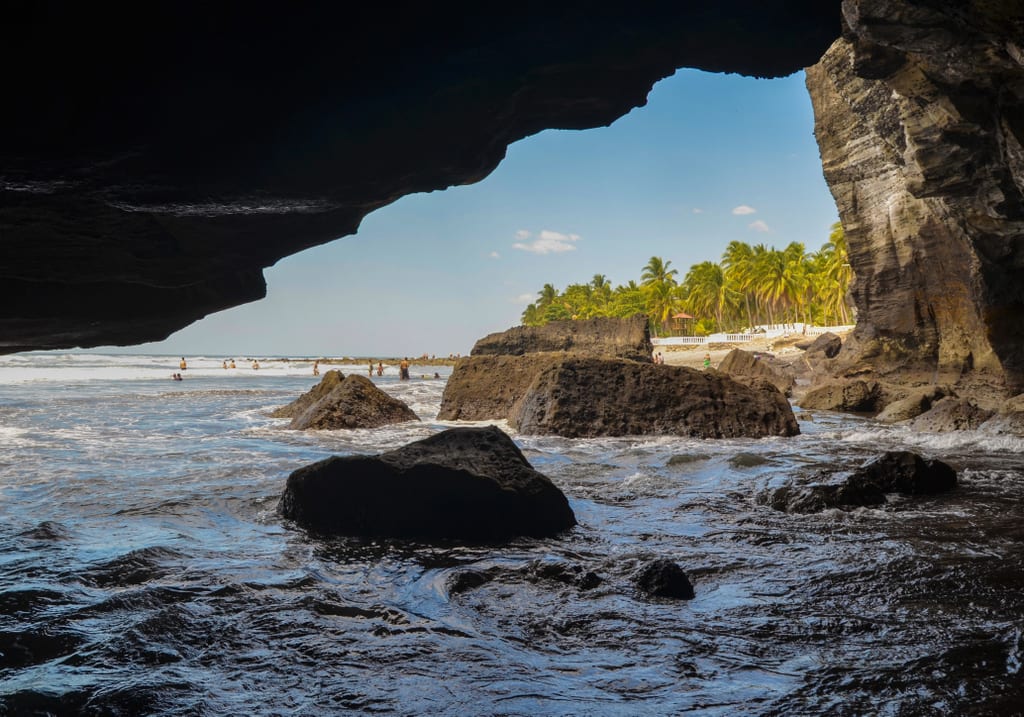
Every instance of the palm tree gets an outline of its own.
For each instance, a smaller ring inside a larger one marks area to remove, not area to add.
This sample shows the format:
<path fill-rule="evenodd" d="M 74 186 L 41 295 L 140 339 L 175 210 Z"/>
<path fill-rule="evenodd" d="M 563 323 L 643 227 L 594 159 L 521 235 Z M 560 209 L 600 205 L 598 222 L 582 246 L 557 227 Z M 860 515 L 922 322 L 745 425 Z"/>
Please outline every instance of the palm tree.
<path fill-rule="evenodd" d="M 674 269 L 669 270 L 672 261 L 664 261 L 660 257 L 652 256 L 643 270 L 641 275 L 642 285 L 647 286 L 658 283 L 668 283 L 673 286 L 677 283 L 675 277 L 679 272 Z"/>
<path fill-rule="evenodd" d="M 729 285 L 731 290 L 742 296 L 746 309 L 746 322 L 750 328 L 756 324 L 751 306 L 752 293 L 751 288 L 754 276 L 754 256 L 752 248 L 744 242 L 735 240 L 730 242 L 722 256 L 721 264 L 725 272 L 726 281 Z"/>
<path fill-rule="evenodd" d="M 713 315 L 717 326 L 721 329 L 724 325 L 724 313 L 735 307 L 738 296 L 732 291 L 725 279 L 725 274 L 721 266 L 709 261 L 692 266 L 682 284 L 687 288 L 688 304 L 695 314 L 706 316 Z"/>

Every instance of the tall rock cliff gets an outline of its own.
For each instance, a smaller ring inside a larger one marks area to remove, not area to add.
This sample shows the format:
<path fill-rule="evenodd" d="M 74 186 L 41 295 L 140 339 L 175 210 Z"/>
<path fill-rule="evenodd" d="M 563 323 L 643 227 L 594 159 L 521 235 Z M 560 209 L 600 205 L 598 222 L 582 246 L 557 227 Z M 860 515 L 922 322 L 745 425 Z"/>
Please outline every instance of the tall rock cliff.
<path fill-rule="evenodd" d="M 844 35 L 807 74 L 825 177 L 835 198 L 848 241 L 850 261 L 856 276 L 852 291 L 858 311 L 858 326 L 839 358 L 840 372 L 849 375 L 870 373 L 883 380 L 898 370 L 901 379 L 953 384 L 991 398 L 1024 390 L 1024 153 L 1024 4 L 1012 1 L 916 0 L 847 0 L 843 3 Z"/>

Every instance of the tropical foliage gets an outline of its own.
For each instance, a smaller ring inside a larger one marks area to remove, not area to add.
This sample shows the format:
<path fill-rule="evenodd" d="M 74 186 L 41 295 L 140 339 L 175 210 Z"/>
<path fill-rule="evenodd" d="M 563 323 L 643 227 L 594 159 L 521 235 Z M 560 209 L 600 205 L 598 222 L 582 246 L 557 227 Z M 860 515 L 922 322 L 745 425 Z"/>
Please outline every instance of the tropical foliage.
<path fill-rule="evenodd" d="M 643 312 L 650 317 L 652 331 L 657 334 L 678 333 L 708 334 L 717 331 L 735 331 L 758 325 L 802 322 L 822 325 L 847 324 L 852 318 L 847 296 L 852 273 L 847 258 L 847 246 L 841 224 L 833 225 L 828 241 L 816 252 L 807 252 L 803 244 L 794 242 L 781 249 L 735 241 L 729 244 L 718 263 L 707 261 L 692 266 L 680 282 L 671 261 L 655 256 L 641 269 L 640 280 L 613 287 L 605 275 L 597 274 L 587 283 L 571 284 L 561 291 L 546 283 L 538 294 L 538 299 L 527 307 L 522 316 L 524 325 L 538 325 L 561 319 L 584 319 L 599 316 L 628 316 Z M 672 318 L 680 314 L 690 314 L 692 319 Z"/>

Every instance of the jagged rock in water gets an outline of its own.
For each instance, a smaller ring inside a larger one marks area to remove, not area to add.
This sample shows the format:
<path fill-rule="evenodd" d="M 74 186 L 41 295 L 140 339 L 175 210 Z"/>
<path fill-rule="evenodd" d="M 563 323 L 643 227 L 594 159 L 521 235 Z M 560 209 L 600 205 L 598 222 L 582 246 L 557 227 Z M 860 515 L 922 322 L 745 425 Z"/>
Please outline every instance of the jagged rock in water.
<path fill-rule="evenodd" d="M 326 430 L 372 428 L 396 423 L 421 420 L 406 404 L 382 391 L 369 378 L 352 373 L 340 381 L 340 371 L 329 371 L 318 385 L 292 403 L 276 411 L 273 415 L 281 417 L 293 416 L 288 428 L 295 430 Z"/>
<path fill-rule="evenodd" d="M 771 358 L 745 351 L 741 349 L 733 349 L 724 358 L 718 366 L 717 370 L 728 375 L 738 381 L 743 382 L 750 378 L 757 378 L 766 380 L 788 396 L 794 385 L 794 378 L 790 375 L 780 366 L 776 366 Z"/>
<path fill-rule="evenodd" d="M 640 591 L 651 596 L 690 600 L 695 597 L 694 589 L 688 577 L 679 565 L 666 558 L 660 558 L 649 562 L 640 568 L 633 577 L 633 582 Z"/>
<path fill-rule="evenodd" d="M 930 410 L 935 403 L 946 396 L 945 391 L 937 386 L 931 388 L 912 391 L 909 396 L 889 403 L 882 411 L 875 416 L 876 420 L 886 423 L 894 423 L 912 419 Z"/>
<path fill-rule="evenodd" d="M 841 364 L 864 366 L 894 382 L 919 386 L 934 381 L 991 404 L 1024 389 L 1024 252 L 1020 251 L 1024 220 L 1024 32 L 1024 5 L 1018 2 L 968 3 L 946 0 L 925 3 L 890 0 L 848 0 L 843 3 L 846 31 L 807 74 L 825 177 L 839 209 L 855 279 L 850 289 L 858 311 L 857 325 L 838 358 Z"/>
<path fill-rule="evenodd" d="M 326 372 L 321 380 L 314 387 L 294 401 L 273 411 L 270 415 L 275 418 L 292 418 L 304 412 L 313 404 L 341 385 L 344 380 L 344 376 L 340 370 L 331 370 Z"/>
<path fill-rule="evenodd" d="M 935 403 L 927 412 L 923 413 L 911 421 L 910 428 L 916 431 L 935 432 L 943 432 L 967 430 L 975 430 L 988 420 L 994 415 L 994 411 L 981 408 L 973 401 L 967 398 L 958 398 L 950 396 L 942 399 Z"/>
<path fill-rule="evenodd" d="M 491 334 L 477 341 L 471 352 L 471 356 L 488 355 L 519 355 L 550 352 L 566 352 L 579 355 L 624 358 L 642 362 L 651 360 L 653 348 L 651 342 L 647 316 L 639 314 L 628 318 L 601 317 L 584 320 L 553 321 L 541 326 L 519 326 L 500 333 Z"/>
<path fill-rule="evenodd" d="M 509 437 L 496 427 L 450 429 L 378 456 L 336 456 L 297 470 L 290 475 L 278 508 L 280 514 L 315 532 L 351 536 L 432 539 L 457 539 L 477 542 L 505 540 L 517 536 L 551 537 L 577 524 L 565 495 L 546 477 L 534 469 Z"/>
<path fill-rule="evenodd" d="M 818 386 L 807 391 L 799 400 L 800 408 L 807 409 L 869 413 L 878 411 L 885 402 L 882 388 L 877 382 L 860 380 L 843 380 L 839 379 Z"/>
<path fill-rule="evenodd" d="M 800 432 L 788 401 L 779 390 L 765 381 L 754 379 L 750 385 L 741 384 L 717 372 L 612 359 L 588 359 L 568 358 L 551 365 L 540 372 L 509 418 L 510 424 L 524 434 L 557 435 L 576 438 L 581 437 L 643 435 L 676 435 L 706 438 L 792 436 Z"/>
<path fill-rule="evenodd" d="M 843 482 L 835 484 L 818 484 L 803 486 L 786 486 L 770 490 L 761 500 L 775 509 L 796 513 L 811 513 L 833 508 L 845 509 L 880 505 L 886 503 L 886 494 L 895 493 L 906 495 L 931 495 L 953 490 L 957 484 L 956 471 L 946 463 L 933 459 L 927 460 L 916 454 L 904 451 L 886 453 L 868 462 L 848 476 Z"/>

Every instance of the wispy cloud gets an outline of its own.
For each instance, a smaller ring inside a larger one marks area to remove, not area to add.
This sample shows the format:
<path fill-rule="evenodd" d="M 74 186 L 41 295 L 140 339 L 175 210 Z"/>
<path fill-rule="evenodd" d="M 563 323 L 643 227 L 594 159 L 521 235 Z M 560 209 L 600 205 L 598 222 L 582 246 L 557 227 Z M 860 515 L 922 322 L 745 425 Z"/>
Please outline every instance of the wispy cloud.
<path fill-rule="evenodd" d="M 575 243 L 582 238 L 577 234 L 566 234 L 545 229 L 535 235 L 525 230 L 516 231 L 516 238 L 521 240 L 513 244 L 513 248 L 541 255 L 571 251 L 576 249 Z M 533 241 L 525 241 L 530 238 Z"/>
<path fill-rule="evenodd" d="M 755 231 L 766 233 L 770 233 L 771 231 L 767 223 L 761 220 L 756 220 L 748 225 L 748 228 Z"/>
<path fill-rule="evenodd" d="M 512 303 L 519 305 L 527 305 L 531 303 L 535 300 L 536 296 L 537 295 L 529 293 L 525 293 L 511 299 Z"/>
<path fill-rule="evenodd" d="M 740 205 L 734 208 L 730 211 L 734 215 L 747 215 L 756 213 L 756 209 L 747 205 Z"/>
<path fill-rule="evenodd" d="M 501 255 L 496 251 L 491 251 L 488 256 L 493 259 L 500 259 Z"/>
<path fill-rule="evenodd" d="M 695 214 L 700 214 L 704 213 L 704 209 L 695 207 L 691 211 Z"/>

